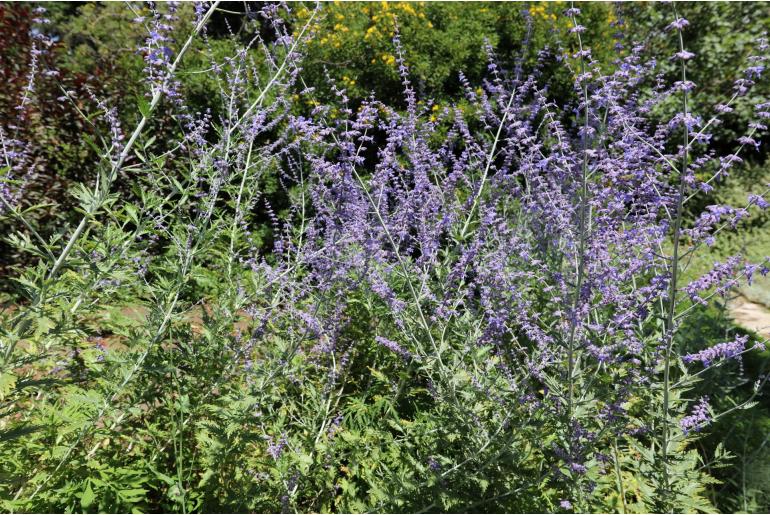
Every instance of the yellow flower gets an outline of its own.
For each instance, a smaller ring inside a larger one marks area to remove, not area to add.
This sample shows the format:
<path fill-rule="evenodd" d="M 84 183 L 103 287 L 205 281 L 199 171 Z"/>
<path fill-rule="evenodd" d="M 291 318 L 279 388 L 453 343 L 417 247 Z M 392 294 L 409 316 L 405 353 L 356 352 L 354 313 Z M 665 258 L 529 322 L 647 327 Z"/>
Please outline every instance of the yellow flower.
<path fill-rule="evenodd" d="M 546 8 L 542 5 L 538 5 L 536 6 L 530 7 L 529 11 L 531 16 L 540 16 L 547 19 L 549 17 L 545 12 Z"/>
<path fill-rule="evenodd" d="M 404 2 L 400 2 L 400 3 L 396 5 L 403 11 L 412 15 L 415 15 L 416 13 L 415 11 L 409 3 Z"/>

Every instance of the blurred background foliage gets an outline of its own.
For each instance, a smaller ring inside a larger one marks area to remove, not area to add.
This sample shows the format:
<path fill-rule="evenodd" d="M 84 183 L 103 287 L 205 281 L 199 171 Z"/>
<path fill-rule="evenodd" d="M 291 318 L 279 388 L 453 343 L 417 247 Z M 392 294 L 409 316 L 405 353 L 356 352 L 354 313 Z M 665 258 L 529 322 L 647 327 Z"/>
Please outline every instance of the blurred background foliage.
<path fill-rule="evenodd" d="M 323 4 L 314 22 L 301 78 L 317 90 L 297 104 L 311 109 L 320 102 L 333 107 L 340 102 L 331 85 L 345 88 L 353 106 L 370 95 L 396 107 L 404 103 L 393 37 L 399 32 L 403 47 L 403 57 L 419 99 L 443 106 L 462 98 L 461 71 L 471 84 L 478 84 L 488 71 L 488 49 L 492 49 L 504 69 L 512 69 L 520 57 L 527 73 L 536 66 L 538 53 L 545 49 L 562 56 L 574 49 L 567 33 L 569 22 L 562 15 L 567 2 L 336 2 Z M 46 3 L 57 44 L 45 58 L 49 67 L 59 69 L 59 77 L 41 77 L 36 88 L 37 99 L 19 130 L 25 140 L 34 141 L 35 165 L 23 204 L 43 206 L 28 214 L 42 235 L 55 238 L 75 216 L 70 188 L 93 177 L 100 131 L 105 131 L 89 98 L 91 94 L 118 110 L 123 127 L 132 127 L 138 118 L 137 97 L 142 97 L 142 57 L 136 50 L 147 36 L 143 25 L 132 22 L 146 6 L 110 2 Z M 676 2 L 680 14 L 691 22 L 685 34 L 685 47 L 696 54 L 689 67 L 689 78 L 696 84 L 692 97 L 694 113 L 707 116 L 732 93 L 732 82 L 741 75 L 758 37 L 770 28 L 770 4 L 742 2 Z M 712 489 L 713 503 L 724 511 L 767 511 L 770 507 L 770 404 L 766 401 L 720 422 L 712 431 L 731 434 L 729 449 L 736 457 L 728 470 L 711 472 L 724 482 Z M 592 49 L 594 58 L 607 71 L 626 50 L 616 47 L 619 35 L 645 45 L 645 52 L 659 57 L 657 63 L 664 78 L 676 80 L 676 70 L 668 58 L 676 51 L 674 39 L 665 35 L 664 28 L 672 18 L 671 5 L 638 2 L 618 4 L 588 2 L 580 4 L 585 44 Z M 208 37 L 188 54 L 188 72 L 180 76 L 186 104 L 192 112 L 221 112 L 219 84 L 206 70 L 214 62 L 222 63 L 253 37 L 242 15 L 260 9 L 260 2 L 224 2 L 208 30 Z M 16 117 L 15 109 L 29 73 L 31 12 L 36 3 L 0 3 L 0 115 L 5 126 Z M 766 161 L 769 146 L 765 143 L 743 156 L 748 166 L 723 181 L 692 210 L 692 217 L 709 204 L 724 202 L 739 204 L 770 179 Z M 691 279 L 704 272 L 706 264 L 742 251 L 754 260 L 770 255 L 770 224 L 765 214 L 749 220 L 750 229 L 739 237 L 726 236 L 686 272 Z M 746 132 L 752 105 L 770 96 L 770 87 L 766 81 L 757 85 L 713 131 L 713 143 L 721 151 L 737 148 L 735 140 Z M 691 319 L 691 338 L 722 337 L 736 330 L 724 310 L 710 307 Z M 566 66 L 552 66 L 540 70 L 553 98 L 565 99 L 574 94 L 572 76 Z M 0 276 L 10 276 L 10 269 L 26 266 L 30 257 L 16 255 L 0 241 Z M 179 131 L 175 121 L 161 112 L 152 122 L 156 142 L 171 138 Z M 770 282 L 759 282 L 741 291 L 749 299 L 770 307 Z M 290 23 L 300 27 L 311 14 L 314 3 L 293 3 Z M 748 360 L 746 378 L 766 372 L 767 356 Z M 131 176 L 130 165 L 117 190 L 129 197 L 137 178 Z M 13 297 L 11 281 L 0 280 L 0 289 L 10 301 Z M 19 228 L 0 221 L 0 233 L 7 234 Z M 192 21 L 192 8 L 184 5 L 178 15 Z M 64 90 L 74 91 L 74 101 L 61 100 Z M 739 396 L 752 388 L 745 380 L 735 395 Z M 249 57 L 258 67 L 263 57 L 254 51 Z M 714 400 L 729 407 L 730 398 Z"/>
<path fill-rule="evenodd" d="M 684 46 L 696 55 L 689 64 L 688 79 L 696 83 L 692 97 L 693 113 L 705 117 L 711 116 L 715 105 L 725 102 L 733 94 L 732 83 L 743 74 L 742 70 L 747 66 L 747 59 L 756 48 L 758 38 L 770 30 L 770 6 L 762 3 L 747 2 L 676 2 L 680 14 L 690 22 L 690 28 L 684 32 Z M 671 9 L 645 2 L 630 2 L 622 6 L 629 19 L 634 21 L 628 27 L 630 39 L 647 43 L 650 53 L 661 56 L 658 67 L 670 78 L 678 77 L 679 72 L 674 62 L 661 57 L 671 55 L 671 47 L 665 48 L 664 43 L 671 44 L 671 37 L 666 41 L 652 37 L 671 20 Z M 737 99 L 733 112 L 722 117 L 722 123 L 712 131 L 716 148 L 722 151 L 734 148 L 734 140 L 745 133 L 752 110 L 752 105 L 767 99 L 770 87 L 766 81 L 761 81 L 746 95 Z M 766 142 L 760 152 L 750 155 L 755 161 L 763 162 L 768 149 Z"/>
<path fill-rule="evenodd" d="M 438 102 L 455 101 L 463 95 L 459 73 L 463 73 L 471 84 L 477 84 L 486 76 L 489 62 L 487 48 L 492 49 L 503 68 L 512 70 L 515 60 L 521 56 L 531 69 L 540 51 L 547 48 L 553 53 L 562 53 L 561 45 L 571 22 L 560 14 L 566 7 L 566 2 L 534 2 L 530 3 L 484 2 L 457 3 L 451 2 L 335 2 L 326 5 L 322 16 L 312 26 L 317 33 L 308 50 L 305 65 L 307 81 L 316 85 L 324 83 L 327 75 L 345 87 L 353 100 L 372 95 L 392 105 L 403 103 L 402 88 L 393 38 L 398 30 L 403 47 L 403 58 L 410 71 L 410 78 L 420 98 Z M 600 60 L 610 63 L 614 54 L 612 34 L 617 19 L 611 3 L 585 3 L 581 20 L 591 25 L 585 39 Z M 546 76 L 557 78 L 552 84 L 555 91 L 567 94 L 571 91 L 571 78 L 564 67 L 558 66 L 545 71 Z M 301 22 L 310 16 L 311 5 L 295 9 L 296 19 Z M 326 101 L 334 101 L 329 94 L 322 97 Z"/>

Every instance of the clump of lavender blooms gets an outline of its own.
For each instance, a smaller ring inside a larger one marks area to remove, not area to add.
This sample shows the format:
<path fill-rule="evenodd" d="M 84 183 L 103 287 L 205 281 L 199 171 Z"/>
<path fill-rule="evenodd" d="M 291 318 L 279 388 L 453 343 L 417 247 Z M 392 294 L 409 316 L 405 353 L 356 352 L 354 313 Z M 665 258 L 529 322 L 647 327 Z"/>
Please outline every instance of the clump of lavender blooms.
<path fill-rule="evenodd" d="M 691 413 L 680 421 L 680 426 L 684 434 L 701 431 L 704 427 L 710 423 L 712 419 L 709 413 L 708 397 L 702 397 L 698 403 L 694 407 Z"/>
<path fill-rule="evenodd" d="M 377 343 L 388 349 L 396 354 L 401 356 L 408 361 L 411 357 L 411 354 L 406 350 L 402 348 L 399 344 L 394 341 L 378 336 L 375 339 Z"/>
<path fill-rule="evenodd" d="M 285 435 L 281 435 L 277 440 L 268 436 L 267 452 L 275 461 L 279 460 L 284 451 L 288 444 L 288 442 Z"/>
<path fill-rule="evenodd" d="M 735 358 L 741 355 L 744 351 L 749 338 L 747 335 L 736 337 L 734 341 L 720 343 L 711 347 L 702 350 L 696 353 L 688 354 L 682 358 L 685 363 L 692 363 L 698 361 L 702 362 L 703 365 L 707 367 L 712 363 L 720 359 L 726 359 Z"/>

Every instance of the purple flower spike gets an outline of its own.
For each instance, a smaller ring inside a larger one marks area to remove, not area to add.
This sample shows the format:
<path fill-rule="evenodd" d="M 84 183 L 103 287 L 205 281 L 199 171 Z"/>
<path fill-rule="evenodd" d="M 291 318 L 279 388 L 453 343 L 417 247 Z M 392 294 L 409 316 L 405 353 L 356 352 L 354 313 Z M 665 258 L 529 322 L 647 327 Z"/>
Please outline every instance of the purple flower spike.
<path fill-rule="evenodd" d="M 401 356 L 406 360 L 412 359 L 411 353 L 402 347 L 397 343 L 391 340 L 387 339 L 383 337 L 377 336 L 375 339 L 376 342 L 386 348 Z"/>
<path fill-rule="evenodd" d="M 689 24 L 688 20 L 687 20 L 683 18 L 678 18 L 678 19 L 671 23 L 665 28 L 668 30 L 681 30 L 688 26 Z"/>
<path fill-rule="evenodd" d="M 748 335 L 738 337 L 733 341 L 720 343 L 712 347 L 703 350 L 697 353 L 689 354 L 682 358 L 685 363 L 692 363 L 696 361 L 701 361 L 704 366 L 708 366 L 715 361 L 719 359 L 728 359 L 737 357 L 743 352 L 748 341 Z"/>
<path fill-rule="evenodd" d="M 680 422 L 680 427 L 685 434 L 692 432 L 698 432 L 711 422 L 709 411 L 708 397 L 702 397 L 697 405 L 693 409 L 690 415 L 683 418 Z"/>

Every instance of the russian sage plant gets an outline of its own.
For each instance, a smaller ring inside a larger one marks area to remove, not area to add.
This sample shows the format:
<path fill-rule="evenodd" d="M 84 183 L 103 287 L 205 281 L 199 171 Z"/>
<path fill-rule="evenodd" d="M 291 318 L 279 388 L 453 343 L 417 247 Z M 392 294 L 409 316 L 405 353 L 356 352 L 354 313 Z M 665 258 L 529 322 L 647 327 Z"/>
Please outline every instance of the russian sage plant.
<path fill-rule="evenodd" d="M 321 4 L 301 27 L 286 24 L 292 5 L 274 4 L 243 14 L 251 35 L 234 54 L 201 70 L 185 70 L 186 54 L 213 51 L 206 27 L 218 4 L 126 6 L 131 18 L 148 32 L 138 51 L 144 60 L 146 97 L 137 100 L 137 113 L 120 114 L 94 91 L 83 113 L 105 144 L 90 180 L 72 191 L 79 203 L 76 222 L 52 235 L 41 235 L 27 216 L 24 198 L 32 144 L 14 136 L 35 96 L 35 81 L 56 74 L 30 62 L 29 84 L 18 104 L 18 121 L 2 129 L 2 212 L 19 230 L 9 241 L 38 260 L 13 278 L 22 298 L 2 318 L 2 505 L 6 510 L 323 511 L 623 511 L 714 511 L 705 491 L 711 482 L 695 444 L 722 413 L 713 411 L 701 380 L 765 344 L 747 335 L 686 349 L 680 336 L 688 316 L 768 268 L 734 255 L 693 282 L 681 280 L 693 257 L 768 203 L 761 187 L 740 206 L 710 206 L 692 218 L 689 206 L 729 176 L 764 131 L 770 102 L 755 105 L 755 119 L 727 157 L 709 150 L 709 131 L 763 73 L 769 45 L 761 39 L 733 91 L 710 118 L 689 108 L 695 86 L 686 77 L 692 57 L 683 42 L 689 23 L 672 8 L 665 36 L 675 41 L 679 75 L 673 82 L 658 72 L 645 47 L 625 40 L 621 21 L 616 21 L 618 61 L 603 67 L 583 44 L 579 8 L 565 10 L 570 37 L 538 52 L 534 65 L 521 58 L 507 71 L 488 46 L 488 77 L 479 87 L 460 76 L 465 98 L 442 107 L 416 94 L 396 26 L 393 46 L 403 89 L 403 106 L 386 105 L 375 98 L 353 103 L 339 83 L 308 84 L 302 74 L 303 50 L 318 37 L 313 20 L 325 14 Z M 209 112 L 193 112 L 186 104 L 181 72 L 210 74 L 220 92 Z M 574 77 L 574 96 L 556 99 L 550 94 L 548 71 L 556 62 Z M 161 108 L 173 122 L 169 141 L 157 141 L 151 129 Z M 325 105 L 315 100 L 319 86 L 329 88 L 336 100 Z M 52 46 L 41 17 L 34 44 Z M 746 408 L 765 386 L 763 377 L 751 397 L 727 411 Z M 716 462 L 730 458 L 717 449 Z"/>

